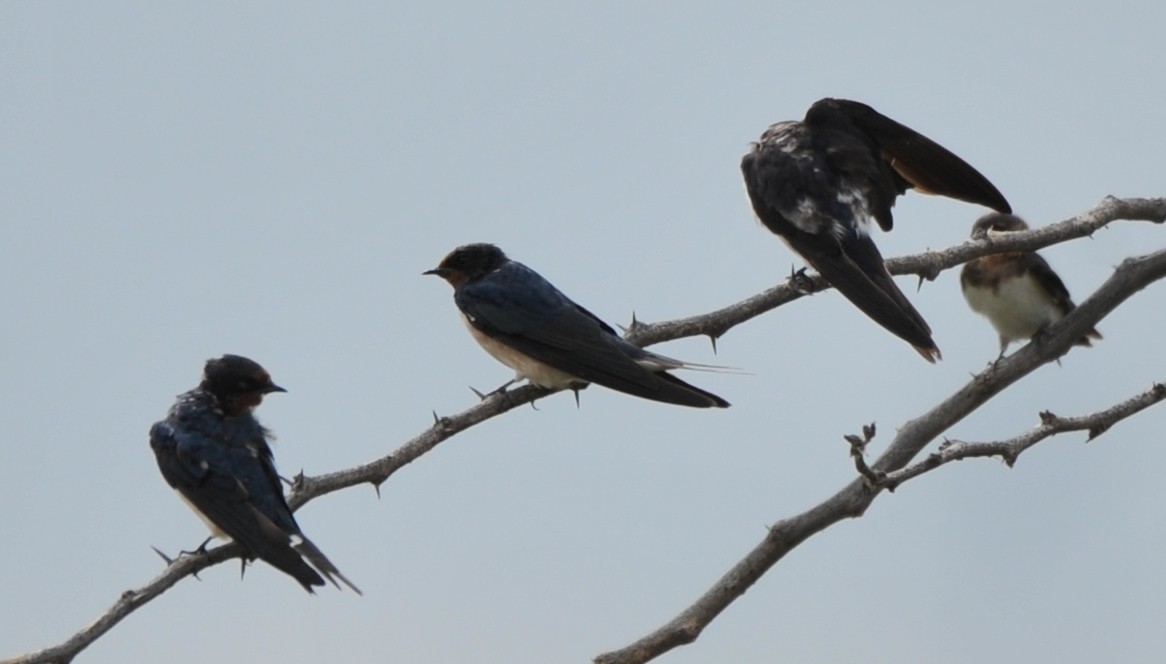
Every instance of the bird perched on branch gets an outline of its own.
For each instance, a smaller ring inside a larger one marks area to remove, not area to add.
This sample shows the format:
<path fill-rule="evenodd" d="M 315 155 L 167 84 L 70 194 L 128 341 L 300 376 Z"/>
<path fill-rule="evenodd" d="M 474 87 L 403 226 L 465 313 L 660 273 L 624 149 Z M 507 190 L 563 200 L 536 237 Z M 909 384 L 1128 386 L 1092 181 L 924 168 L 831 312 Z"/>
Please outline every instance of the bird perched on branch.
<path fill-rule="evenodd" d="M 895 285 L 869 232 L 872 217 L 885 232 L 893 228 L 891 209 L 897 197 L 910 189 L 982 205 L 1000 212 L 1011 212 L 1008 202 L 990 181 L 960 158 L 928 138 L 859 102 L 826 98 L 812 104 L 802 121 L 779 122 L 769 127 L 742 160 L 741 166 L 749 198 L 760 222 L 783 239 L 847 299 L 885 328 L 908 342 L 927 360 L 934 363 L 942 355 L 932 339 L 929 325 Z"/>
<path fill-rule="evenodd" d="M 1035 252 L 1016 251 L 989 255 L 971 260 L 963 266 L 960 277 L 961 289 L 971 309 L 987 317 L 999 336 L 1001 358 L 1011 342 L 1033 338 L 1068 314 L 1076 306 L 1063 282 L 1043 257 Z M 1012 214 L 987 214 L 973 224 L 972 237 L 976 238 L 1001 233 L 1024 231 L 1029 227 L 1024 220 Z M 1091 339 L 1101 339 L 1102 335 L 1092 327 L 1074 345 L 1091 346 Z"/>
<path fill-rule="evenodd" d="M 150 442 L 163 477 L 209 526 L 213 537 L 226 537 L 241 545 L 247 558 L 259 558 L 294 578 L 310 593 L 326 579 L 338 587 L 337 578 L 357 593 L 361 593 L 301 531 L 285 499 L 268 442 L 270 434 L 256 419 L 253 412 L 267 394 L 286 391 L 273 383 L 269 373 L 253 360 L 235 355 L 227 355 L 207 361 L 200 385 L 178 397 L 165 419 L 154 424 L 150 431 Z"/>
<path fill-rule="evenodd" d="M 720 397 L 689 384 L 668 373 L 669 369 L 730 370 L 725 367 L 688 363 L 646 351 L 623 339 L 608 325 L 576 303 L 527 266 L 508 258 L 501 249 L 491 244 L 481 243 L 458 246 L 435 268 L 423 273 L 441 276 L 454 287 L 454 299 L 473 338 L 491 355 L 515 371 L 516 377 L 501 388 L 523 379 L 545 388 L 578 390 L 591 382 L 642 398 L 691 407 L 727 407 L 731 404 Z"/>

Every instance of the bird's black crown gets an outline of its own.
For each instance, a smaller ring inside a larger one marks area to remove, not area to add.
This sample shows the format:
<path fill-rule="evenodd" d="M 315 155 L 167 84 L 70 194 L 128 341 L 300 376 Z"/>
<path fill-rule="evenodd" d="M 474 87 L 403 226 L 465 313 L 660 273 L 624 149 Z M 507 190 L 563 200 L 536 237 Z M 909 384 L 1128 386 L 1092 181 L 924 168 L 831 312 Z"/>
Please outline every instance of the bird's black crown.
<path fill-rule="evenodd" d="M 444 277 L 455 274 L 463 276 L 465 280 L 472 281 L 479 278 L 500 267 L 508 260 L 503 251 L 495 245 L 487 243 L 474 243 L 457 247 L 444 258 L 436 269 L 431 271 Z"/>
<path fill-rule="evenodd" d="M 208 360 L 205 365 L 201 388 L 213 394 L 222 401 L 238 395 L 261 395 L 273 392 L 286 391 L 273 383 L 269 373 L 259 364 L 248 358 L 236 355 L 227 354 L 222 357 Z"/>

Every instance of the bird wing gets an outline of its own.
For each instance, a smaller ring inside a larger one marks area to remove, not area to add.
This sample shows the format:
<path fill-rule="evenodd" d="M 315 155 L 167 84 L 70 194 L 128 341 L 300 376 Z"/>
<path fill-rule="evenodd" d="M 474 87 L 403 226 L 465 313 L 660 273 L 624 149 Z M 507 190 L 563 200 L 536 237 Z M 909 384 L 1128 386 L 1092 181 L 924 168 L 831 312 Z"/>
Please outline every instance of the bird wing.
<path fill-rule="evenodd" d="M 773 144 L 760 146 L 742 159 L 742 170 L 747 191 L 759 220 L 769 229 L 780 236 L 846 298 L 883 327 L 912 344 L 925 358 L 933 362 L 939 355 L 928 325 L 897 287 L 885 268 L 881 254 L 861 224 L 861 189 L 837 176 L 831 165 L 838 165 L 840 154 L 827 155 L 808 142 L 809 137 L 794 124 Z M 842 147 L 861 157 L 861 145 L 848 143 Z"/>
<path fill-rule="evenodd" d="M 1013 261 L 1021 274 L 1028 273 L 1034 280 L 1052 299 L 1062 313 L 1066 314 L 1075 307 L 1067 288 L 1059 276 L 1042 256 L 1035 252 L 1016 253 Z"/>
<path fill-rule="evenodd" d="M 945 196 L 966 202 L 982 205 L 1003 213 L 1011 213 L 1011 207 L 1005 198 L 989 180 L 961 158 L 927 137 L 861 103 L 842 99 L 825 99 L 815 103 L 807 114 L 807 123 L 820 105 L 827 106 L 843 114 L 876 142 L 881 149 L 883 158 L 903 178 L 920 192 Z"/>
<path fill-rule="evenodd" d="M 824 241 L 834 238 L 815 238 L 816 242 L 804 243 L 790 240 L 790 244 L 832 285 L 853 304 L 889 331 L 912 344 L 921 355 L 930 362 L 935 362 L 941 355 L 932 338 L 929 325 L 897 286 L 885 267 L 882 256 L 874 242 L 865 234 L 857 233 L 837 241 L 835 247 Z"/>
<path fill-rule="evenodd" d="M 164 478 L 194 507 L 252 555 L 262 559 L 295 578 L 310 592 L 312 586 L 323 585 L 324 581 L 292 548 L 292 535 L 298 535 L 298 528 L 291 532 L 280 526 L 259 507 L 280 503 L 290 519 L 290 513 L 277 484 L 278 496 L 273 495 L 261 460 L 246 447 L 232 447 L 214 441 L 203 433 L 183 431 L 167 422 L 159 422 L 150 430 L 150 442 Z"/>

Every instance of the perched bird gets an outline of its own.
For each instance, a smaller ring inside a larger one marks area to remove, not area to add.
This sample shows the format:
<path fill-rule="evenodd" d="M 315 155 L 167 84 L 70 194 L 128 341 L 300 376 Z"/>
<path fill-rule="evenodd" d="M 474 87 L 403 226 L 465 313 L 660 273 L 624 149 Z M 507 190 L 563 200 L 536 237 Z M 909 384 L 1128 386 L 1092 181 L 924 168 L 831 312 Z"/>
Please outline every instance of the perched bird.
<path fill-rule="evenodd" d="M 207 361 L 200 386 L 179 396 L 164 420 L 155 423 L 150 430 L 150 442 L 163 477 L 209 526 L 213 537 L 231 538 L 243 548 L 248 558 L 260 558 L 296 579 L 310 594 L 315 586 L 324 586 L 322 575 L 339 588 L 337 578 L 358 594 L 358 590 L 300 530 L 285 499 L 268 442 L 270 434 L 254 417 L 253 411 L 268 393 L 286 391 L 273 383 L 269 373 L 252 360 L 234 354 Z"/>
<path fill-rule="evenodd" d="M 873 217 L 884 231 L 892 229 L 892 208 L 896 197 L 910 188 L 982 205 L 1004 213 L 1012 210 L 1003 196 L 986 178 L 960 158 L 924 136 L 859 102 L 826 98 L 812 104 L 802 121 L 779 122 L 769 127 L 742 160 L 741 166 L 748 195 L 759 221 L 784 240 L 845 297 L 882 326 L 911 344 L 930 363 L 942 357 L 926 322 L 897 287 L 885 268 L 882 256 L 871 239 L 869 221 Z"/>
<path fill-rule="evenodd" d="M 647 351 L 623 339 L 609 326 L 562 293 L 538 273 L 508 257 L 493 244 L 479 243 L 457 247 L 435 268 L 424 273 L 442 277 L 454 287 L 454 299 L 472 336 L 488 353 L 516 372 L 516 378 L 500 388 L 522 379 L 547 389 L 579 389 L 592 382 L 632 395 L 663 402 L 694 407 L 729 407 L 727 400 L 684 382 L 666 371 L 679 368 L 714 370 L 726 368 L 687 363 Z"/>
<path fill-rule="evenodd" d="M 1065 285 L 1042 256 L 1035 252 L 1009 252 L 989 255 L 971 260 L 963 266 L 960 278 L 962 292 L 971 309 L 987 317 L 999 335 L 1001 358 L 1011 342 L 1032 338 L 1073 310 L 1075 306 Z M 988 214 L 977 220 L 973 226 L 972 237 L 1027 230 L 1028 226 L 1021 218 L 1011 214 Z M 1102 335 L 1095 329 L 1090 329 L 1075 345 L 1092 346 L 1090 339 L 1101 339 Z"/>

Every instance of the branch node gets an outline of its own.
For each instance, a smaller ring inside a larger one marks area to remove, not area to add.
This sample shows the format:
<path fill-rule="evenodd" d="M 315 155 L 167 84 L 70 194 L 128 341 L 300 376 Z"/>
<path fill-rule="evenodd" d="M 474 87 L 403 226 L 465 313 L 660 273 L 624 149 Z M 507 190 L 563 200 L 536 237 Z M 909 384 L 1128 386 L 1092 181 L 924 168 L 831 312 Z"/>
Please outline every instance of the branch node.
<path fill-rule="evenodd" d="M 796 291 L 804 295 L 811 295 L 814 291 L 814 283 L 812 278 L 807 275 L 805 266 L 799 269 L 791 265 L 791 272 L 788 281 L 791 287 Z"/>
<path fill-rule="evenodd" d="M 887 475 L 881 471 L 872 470 L 865 461 L 864 456 L 866 446 L 874 437 L 877 429 L 874 422 L 862 427 L 862 436 L 847 434 L 842 437 L 851 445 L 850 455 L 854 461 L 857 472 L 866 480 L 867 489 L 872 491 L 878 488 Z"/>
<path fill-rule="evenodd" d="M 1055 414 L 1048 410 L 1040 411 L 1039 417 L 1043 425 L 1050 426 L 1054 426 L 1059 422 L 1059 418 Z"/>
<path fill-rule="evenodd" d="M 1090 442 L 1094 439 L 1105 433 L 1111 427 L 1110 423 L 1104 423 L 1088 429 L 1088 436 L 1086 442 Z"/>

